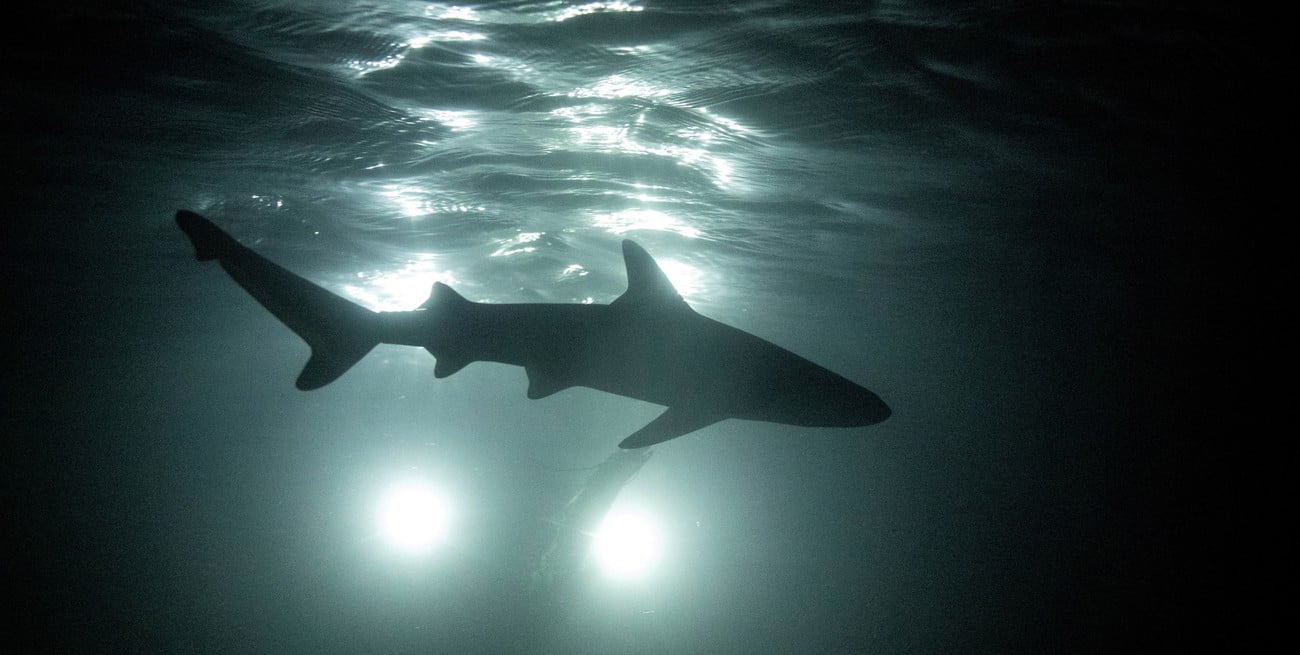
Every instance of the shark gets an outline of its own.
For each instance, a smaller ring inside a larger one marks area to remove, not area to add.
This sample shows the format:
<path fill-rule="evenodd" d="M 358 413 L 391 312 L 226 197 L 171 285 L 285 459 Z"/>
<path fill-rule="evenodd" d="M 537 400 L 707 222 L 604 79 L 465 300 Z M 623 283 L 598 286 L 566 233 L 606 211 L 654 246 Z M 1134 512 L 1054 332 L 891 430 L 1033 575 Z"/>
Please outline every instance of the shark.
<path fill-rule="evenodd" d="M 337 379 L 380 343 L 422 347 L 435 357 L 434 377 L 444 378 L 477 361 L 497 362 L 522 367 L 527 377 L 527 398 L 539 400 L 573 387 L 586 387 L 666 407 L 662 414 L 618 443 L 621 449 L 637 449 L 657 444 L 732 418 L 810 427 L 857 427 L 878 424 L 891 416 L 891 408 L 869 389 L 760 337 L 699 314 L 688 305 L 649 253 L 630 239 L 621 241 L 628 289 L 610 303 L 484 303 L 470 301 L 442 282 L 436 282 L 427 301 L 412 311 L 372 311 L 291 272 L 245 246 L 208 219 L 189 210 L 179 210 L 174 220 L 191 241 L 198 261 L 216 260 L 235 282 L 310 346 L 311 354 L 295 383 L 300 390 L 318 389 Z"/>

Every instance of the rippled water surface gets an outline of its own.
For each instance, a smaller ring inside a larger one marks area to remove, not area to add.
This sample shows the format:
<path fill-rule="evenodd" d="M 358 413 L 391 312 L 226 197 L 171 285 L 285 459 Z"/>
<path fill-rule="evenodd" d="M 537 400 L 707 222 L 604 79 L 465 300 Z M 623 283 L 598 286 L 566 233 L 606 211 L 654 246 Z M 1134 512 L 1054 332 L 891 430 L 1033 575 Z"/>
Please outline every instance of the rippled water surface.
<path fill-rule="evenodd" d="M 1192 283 L 1200 216 L 1238 181 L 1206 161 L 1237 129 L 1219 104 L 1238 89 L 1231 12 L 1122 3 L 1018 3 L 556 2 L 230 2 L 58 8 L 19 27 L 8 63 L 34 80 L 10 86 L 1 113 L 13 158 L 6 266 L 22 331 L 9 372 L 15 452 L 20 562 L 34 602 L 26 621 L 52 644 L 144 652 L 1050 652 L 1067 645 L 1113 644 L 1139 608 L 1147 613 L 1138 643 L 1165 643 L 1174 578 L 1156 554 L 1178 520 L 1158 430 L 1181 376 L 1174 352 L 1195 338 L 1163 339 Z M 384 345 L 329 388 L 304 394 L 292 386 L 308 350 L 211 264 L 199 265 L 171 218 L 181 207 L 202 213 L 272 260 L 374 310 L 415 309 L 439 280 L 478 302 L 608 303 L 626 288 L 620 241 L 644 245 L 696 310 L 769 339 L 873 389 L 895 409 L 886 424 L 840 431 L 727 421 L 635 456 L 616 453 L 616 443 L 658 414 L 658 407 L 581 388 L 530 402 L 522 370 L 484 363 L 437 381 L 427 352 Z M 437 497 L 437 545 L 415 554 L 392 547 L 389 489 L 403 483 Z M 643 552 L 651 562 L 634 577 L 603 569 L 611 548 Z M 591 530 L 607 510 L 631 530 L 630 546 Z"/>

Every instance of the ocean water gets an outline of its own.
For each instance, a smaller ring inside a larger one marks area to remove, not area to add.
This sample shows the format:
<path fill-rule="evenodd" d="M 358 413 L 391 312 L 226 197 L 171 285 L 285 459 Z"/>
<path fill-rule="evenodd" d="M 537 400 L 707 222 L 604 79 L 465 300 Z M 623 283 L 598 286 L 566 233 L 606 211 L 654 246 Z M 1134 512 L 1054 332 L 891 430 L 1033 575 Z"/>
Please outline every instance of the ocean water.
<path fill-rule="evenodd" d="M 1198 462 L 1204 447 L 1192 438 L 1175 445 L 1189 404 L 1186 354 L 1207 340 L 1195 323 L 1204 217 L 1236 193 L 1241 174 L 1220 171 L 1215 156 L 1240 133 L 1241 120 L 1220 109 L 1243 88 L 1236 14 L 1209 6 L 1150 3 L 1029 3 L 559 2 L 234 2 L 57 8 L 16 28 L 8 63 L 28 77 L 7 89 L 2 114 L 10 165 L 5 255 L 12 354 L 5 374 L 14 568 L 25 600 L 9 610 L 40 650 L 115 652 L 402 652 L 713 653 L 1036 652 L 1225 640 L 1221 627 L 1189 620 L 1214 594 L 1213 543 L 1190 518 L 1220 509 L 1186 486 L 1180 463 Z M 609 302 L 625 288 L 621 240 L 643 244 L 697 311 L 769 339 L 873 389 L 895 410 L 883 425 L 823 430 L 730 420 L 632 456 L 615 444 L 658 414 L 659 407 L 582 388 L 528 401 L 521 369 L 482 363 L 439 381 L 426 351 L 384 345 L 326 389 L 300 393 L 292 385 L 309 350 L 212 264 L 199 264 L 172 217 L 178 208 L 200 212 L 281 265 L 374 310 L 415 309 L 437 280 L 483 302 Z M 427 484 L 447 510 L 445 533 L 427 550 L 407 553 L 385 536 L 380 507 L 400 482 Z M 658 545 L 644 572 L 620 576 L 590 550 L 605 514 L 641 516 L 635 543 Z"/>

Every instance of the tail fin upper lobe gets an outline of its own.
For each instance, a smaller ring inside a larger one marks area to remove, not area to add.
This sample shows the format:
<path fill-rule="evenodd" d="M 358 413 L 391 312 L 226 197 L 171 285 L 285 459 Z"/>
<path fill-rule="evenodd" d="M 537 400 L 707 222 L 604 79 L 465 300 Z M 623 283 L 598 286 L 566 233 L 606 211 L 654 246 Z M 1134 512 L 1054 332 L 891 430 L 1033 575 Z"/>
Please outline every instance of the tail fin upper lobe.
<path fill-rule="evenodd" d="M 366 355 L 379 341 L 376 313 L 332 293 L 292 273 L 240 244 L 214 224 L 198 214 L 182 210 L 176 214 L 177 225 L 189 236 L 200 261 L 217 259 L 230 276 L 262 305 L 309 344 L 313 353 L 296 382 L 298 389 L 309 390 L 319 388 L 335 380 Z"/>

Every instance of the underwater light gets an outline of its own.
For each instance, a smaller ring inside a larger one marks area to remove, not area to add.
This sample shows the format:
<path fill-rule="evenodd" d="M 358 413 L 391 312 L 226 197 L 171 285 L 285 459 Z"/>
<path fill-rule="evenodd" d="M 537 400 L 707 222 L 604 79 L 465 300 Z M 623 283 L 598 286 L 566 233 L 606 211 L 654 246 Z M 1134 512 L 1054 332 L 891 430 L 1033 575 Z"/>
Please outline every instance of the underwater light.
<path fill-rule="evenodd" d="M 445 536 L 449 523 L 449 504 L 446 498 L 427 485 L 415 482 L 409 482 L 392 487 L 382 501 L 379 510 L 380 527 L 385 537 L 391 545 L 405 552 L 415 553 L 424 551 L 440 541 Z"/>
<path fill-rule="evenodd" d="M 641 513 L 614 510 L 606 517 L 594 537 L 593 551 L 603 570 L 611 576 L 622 579 L 636 578 L 643 575 L 657 563 L 662 549 L 662 540 L 657 525 Z"/>

